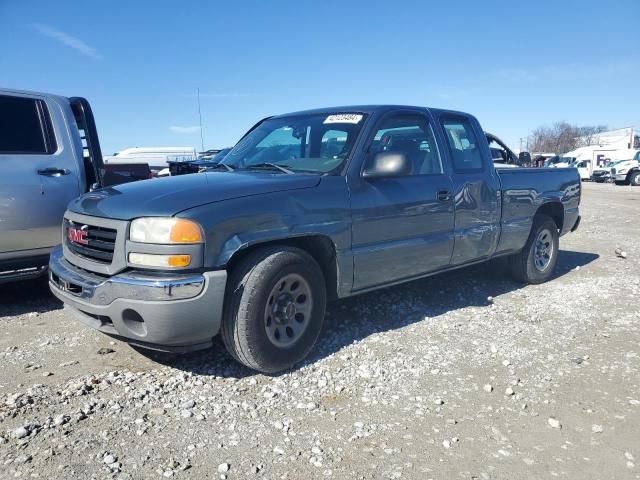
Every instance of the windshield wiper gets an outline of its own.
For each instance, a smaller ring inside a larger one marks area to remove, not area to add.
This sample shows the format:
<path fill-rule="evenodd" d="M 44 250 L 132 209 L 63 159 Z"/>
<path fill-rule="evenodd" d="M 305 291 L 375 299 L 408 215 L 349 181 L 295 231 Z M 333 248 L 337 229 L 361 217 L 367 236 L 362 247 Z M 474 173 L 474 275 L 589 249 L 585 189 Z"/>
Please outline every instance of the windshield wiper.
<path fill-rule="evenodd" d="M 233 172 L 235 169 L 229 165 L 222 163 L 218 163 L 210 167 L 207 167 L 207 170 L 214 170 L 220 168 L 218 167 L 223 167 L 229 172 Z"/>
<path fill-rule="evenodd" d="M 247 166 L 246 169 L 276 169 L 282 172 L 290 175 L 294 175 L 296 173 L 282 165 L 271 163 L 265 162 L 267 163 L 261 163 Z"/>

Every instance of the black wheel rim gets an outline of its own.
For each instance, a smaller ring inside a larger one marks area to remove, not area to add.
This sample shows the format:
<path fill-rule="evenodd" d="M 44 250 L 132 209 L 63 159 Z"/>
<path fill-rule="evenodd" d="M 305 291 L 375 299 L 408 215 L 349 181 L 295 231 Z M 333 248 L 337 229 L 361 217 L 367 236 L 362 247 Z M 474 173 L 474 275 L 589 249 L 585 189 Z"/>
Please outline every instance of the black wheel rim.
<path fill-rule="evenodd" d="M 313 306 L 313 299 L 311 289 L 306 279 L 302 275 L 291 273 L 283 276 L 276 281 L 267 299 L 264 316 L 264 323 L 267 336 L 273 345 L 280 348 L 286 348 L 295 344 L 302 336 L 310 323 Z"/>

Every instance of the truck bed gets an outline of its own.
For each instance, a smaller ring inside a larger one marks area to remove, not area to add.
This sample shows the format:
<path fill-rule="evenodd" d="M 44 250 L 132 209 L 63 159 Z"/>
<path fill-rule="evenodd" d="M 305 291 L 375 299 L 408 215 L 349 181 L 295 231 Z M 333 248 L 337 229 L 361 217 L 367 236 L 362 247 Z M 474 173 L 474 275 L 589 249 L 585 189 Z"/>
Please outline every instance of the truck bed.
<path fill-rule="evenodd" d="M 502 191 L 502 234 L 497 251 L 501 252 L 521 248 L 530 232 L 533 216 L 542 204 L 550 202 L 549 213 L 558 216 L 561 224 L 560 234 L 563 235 L 572 229 L 578 218 L 578 207 L 580 202 L 581 188 L 579 173 L 575 168 L 506 168 L 496 170 L 500 179 Z"/>

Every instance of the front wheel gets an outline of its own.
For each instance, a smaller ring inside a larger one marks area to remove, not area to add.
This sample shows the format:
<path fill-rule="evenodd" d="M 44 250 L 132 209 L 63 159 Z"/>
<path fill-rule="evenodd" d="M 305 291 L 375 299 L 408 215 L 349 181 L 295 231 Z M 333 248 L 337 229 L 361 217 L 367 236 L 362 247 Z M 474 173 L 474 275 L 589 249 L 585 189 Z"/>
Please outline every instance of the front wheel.
<path fill-rule="evenodd" d="M 545 282 L 552 276 L 556 265 L 559 246 L 559 235 L 557 226 L 553 219 L 546 215 L 535 215 L 529 237 L 523 249 L 518 253 L 510 257 L 510 267 L 512 274 L 516 280 L 526 283 L 536 284 Z"/>
<path fill-rule="evenodd" d="M 637 172 L 633 172 L 630 177 L 630 184 L 633 186 L 640 186 L 640 171 L 635 171 Z"/>
<path fill-rule="evenodd" d="M 317 340 L 322 327 L 326 304 L 326 288 L 322 270 L 314 259 L 302 249 L 281 246 L 259 249 L 248 256 L 233 269 L 229 282 L 221 333 L 224 344 L 231 355 L 246 366 L 264 373 L 275 373 L 289 368 L 307 356 Z"/>

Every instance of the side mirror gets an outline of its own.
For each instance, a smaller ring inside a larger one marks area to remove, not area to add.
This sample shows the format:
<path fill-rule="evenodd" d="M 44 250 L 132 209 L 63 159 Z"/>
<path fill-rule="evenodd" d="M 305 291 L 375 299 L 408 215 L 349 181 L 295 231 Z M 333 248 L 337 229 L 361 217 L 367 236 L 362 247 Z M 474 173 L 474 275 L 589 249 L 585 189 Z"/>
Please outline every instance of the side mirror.
<path fill-rule="evenodd" d="M 374 155 L 363 172 L 363 177 L 370 178 L 389 177 L 393 177 L 410 175 L 412 170 L 412 166 L 408 156 L 402 152 L 395 152 L 390 151 L 386 152 L 380 152 Z"/>

